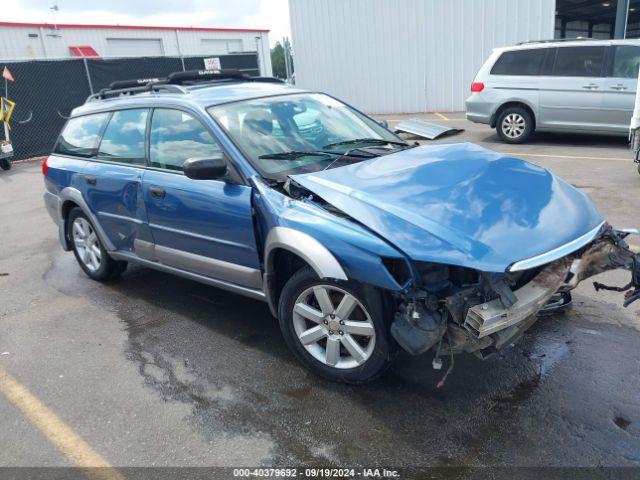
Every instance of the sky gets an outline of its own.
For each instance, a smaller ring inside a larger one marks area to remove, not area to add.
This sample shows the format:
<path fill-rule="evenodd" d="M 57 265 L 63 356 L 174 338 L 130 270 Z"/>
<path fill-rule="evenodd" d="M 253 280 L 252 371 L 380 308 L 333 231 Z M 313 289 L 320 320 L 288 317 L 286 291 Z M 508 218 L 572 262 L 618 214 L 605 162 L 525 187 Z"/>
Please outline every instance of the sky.
<path fill-rule="evenodd" d="M 269 36 L 272 45 L 284 36 L 290 36 L 288 0 L 109 0 L 105 2 L 93 2 L 85 0 L 1 0 L 2 5 L 0 15 L 2 21 L 49 23 L 54 22 L 50 6 L 57 5 L 59 10 L 55 13 L 56 23 L 110 24 L 135 25 L 220 27 L 235 28 L 255 28 L 271 30 Z"/>

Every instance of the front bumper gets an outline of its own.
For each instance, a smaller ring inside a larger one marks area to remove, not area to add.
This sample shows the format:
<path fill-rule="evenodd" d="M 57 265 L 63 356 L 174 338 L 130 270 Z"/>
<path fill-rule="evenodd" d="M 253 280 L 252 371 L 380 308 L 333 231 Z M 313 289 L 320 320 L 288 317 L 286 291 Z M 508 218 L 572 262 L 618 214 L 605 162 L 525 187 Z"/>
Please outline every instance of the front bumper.
<path fill-rule="evenodd" d="M 550 299 L 560 288 L 570 271 L 571 263 L 566 258 L 550 265 L 533 278 L 530 282 L 513 292 L 516 298 L 516 302 L 506 309 L 500 298 L 484 303 L 469 308 L 463 326 L 476 338 L 482 338 L 521 322 L 534 315 L 545 306 Z"/>
<path fill-rule="evenodd" d="M 502 296 L 491 301 L 472 306 L 468 309 L 462 326 L 466 332 L 466 339 L 457 332 L 462 351 L 478 352 L 489 347 L 497 350 L 512 343 L 537 320 L 536 315 L 549 301 L 556 292 L 570 292 L 581 282 L 597 274 L 616 269 L 628 270 L 631 274 L 631 281 L 623 287 L 612 287 L 594 282 L 596 290 L 604 289 L 625 292 L 623 304 L 625 307 L 640 298 L 640 252 L 630 247 L 624 239 L 631 233 L 640 233 L 635 230 L 617 230 L 605 225 L 593 240 L 576 251 L 552 262 L 541 269 L 535 277 L 523 286 L 512 292 L 515 297 L 514 303 L 505 302 Z"/>

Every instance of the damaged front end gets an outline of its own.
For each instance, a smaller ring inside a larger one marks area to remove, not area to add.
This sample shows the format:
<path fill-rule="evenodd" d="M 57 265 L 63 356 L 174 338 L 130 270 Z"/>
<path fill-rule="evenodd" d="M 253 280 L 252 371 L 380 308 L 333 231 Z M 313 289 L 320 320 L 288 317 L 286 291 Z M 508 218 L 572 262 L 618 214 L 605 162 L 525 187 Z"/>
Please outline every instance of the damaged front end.
<path fill-rule="evenodd" d="M 631 281 L 623 287 L 613 287 L 594 282 L 596 290 L 604 289 L 625 292 L 624 307 L 640 298 L 640 253 L 631 249 L 625 240 L 628 235 L 637 231 L 613 229 L 605 225 L 596 239 L 575 252 L 542 266 L 520 271 L 508 271 L 504 273 L 488 273 L 460 267 L 434 264 L 416 265 L 415 270 L 420 283 L 408 294 L 402 296 L 391 329 L 393 337 L 409 353 L 417 355 L 436 347 L 435 369 L 441 367 L 440 354 L 472 353 L 481 358 L 485 358 L 517 340 L 537 320 L 539 312 L 554 309 L 569 297 L 569 292 L 584 280 L 596 274 L 615 269 L 624 269 L 631 272 Z"/>

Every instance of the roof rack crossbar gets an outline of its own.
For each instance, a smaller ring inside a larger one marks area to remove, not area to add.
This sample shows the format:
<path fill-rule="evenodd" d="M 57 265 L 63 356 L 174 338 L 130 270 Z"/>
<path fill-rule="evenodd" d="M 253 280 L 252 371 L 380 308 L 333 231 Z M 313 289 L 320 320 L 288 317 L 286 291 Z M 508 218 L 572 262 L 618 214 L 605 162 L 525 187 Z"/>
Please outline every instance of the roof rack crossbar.
<path fill-rule="evenodd" d="M 124 95 L 133 95 L 148 92 L 165 92 L 187 94 L 188 90 L 182 85 L 194 85 L 200 83 L 211 83 L 231 81 L 275 83 L 285 83 L 281 79 L 270 77 L 251 77 L 237 70 L 223 70 L 219 71 L 207 70 L 190 70 L 170 73 L 166 78 L 151 78 L 124 80 L 112 82 L 108 88 L 101 89 L 98 93 L 92 94 L 87 98 L 86 102 Z"/>
<path fill-rule="evenodd" d="M 597 40 L 589 37 L 577 37 L 575 38 L 554 39 L 536 40 L 532 40 L 520 42 L 515 45 L 523 45 L 539 43 L 559 43 L 577 41 L 584 41 Z"/>
<path fill-rule="evenodd" d="M 184 94 L 189 92 L 186 89 L 178 85 L 171 85 L 159 83 L 150 83 L 145 85 L 140 85 L 132 87 L 116 88 L 115 89 L 109 88 L 105 88 L 96 93 L 89 96 L 86 101 L 87 102 L 125 95 L 134 95 L 139 93 L 152 92 L 160 92 L 164 91 L 170 93 L 177 93 Z"/>

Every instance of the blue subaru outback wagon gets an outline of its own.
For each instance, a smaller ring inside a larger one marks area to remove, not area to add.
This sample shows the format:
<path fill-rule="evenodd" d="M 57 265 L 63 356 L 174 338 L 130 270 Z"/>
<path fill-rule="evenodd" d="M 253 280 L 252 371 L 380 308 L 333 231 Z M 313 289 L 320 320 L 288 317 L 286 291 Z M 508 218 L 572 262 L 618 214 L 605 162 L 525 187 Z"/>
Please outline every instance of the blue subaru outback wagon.
<path fill-rule="evenodd" d="M 624 268 L 633 272 L 624 301 L 626 306 L 640 296 L 639 258 L 623 240 L 632 230 L 613 230 L 587 196 L 541 167 L 467 143 L 423 146 L 407 143 L 376 121 L 329 95 L 301 90 L 269 78 L 249 78 L 233 72 L 188 71 L 171 74 L 167 78 L 116 82 L 75 109 L 60 135 L 52 155 L 43 163 L 46 207 L 57 224 L 62 248 L 73 251 L 81 268 L 91 279 L 104 281 L 122 273 L 129 262 L 164 271 L 266 302 L 279 321 L 286 343 L 301 362 L 321 376 L 355 384 L 380 376 L 400 348 L 414 355 L 434 351 L 434 366 L 442 365 L 439 356 L 467 352 L 483 358 L 511 344 L 536 321 L 539 311 L 552 312 L 570 303 L 570 291 L 582 280 L 607 269 Z"/>

